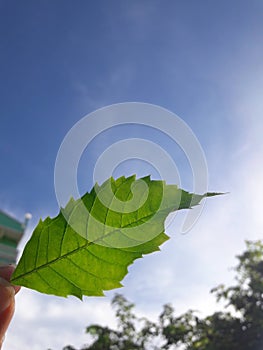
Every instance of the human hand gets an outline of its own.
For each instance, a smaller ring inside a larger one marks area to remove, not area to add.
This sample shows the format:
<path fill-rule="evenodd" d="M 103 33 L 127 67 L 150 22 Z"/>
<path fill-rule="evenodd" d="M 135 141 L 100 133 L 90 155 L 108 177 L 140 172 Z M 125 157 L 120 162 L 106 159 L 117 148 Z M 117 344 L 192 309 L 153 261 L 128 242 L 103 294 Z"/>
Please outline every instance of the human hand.
<path fill-rule="evenodd" d="M 11 285 L 10 280 L 12 274 L 14 270 L 14 266 L 0 266 L 0 349 L 1 349 L 5 334 L 14 313 L 15 305 L 15 294 L 19 291 L 20 287 Z"/>

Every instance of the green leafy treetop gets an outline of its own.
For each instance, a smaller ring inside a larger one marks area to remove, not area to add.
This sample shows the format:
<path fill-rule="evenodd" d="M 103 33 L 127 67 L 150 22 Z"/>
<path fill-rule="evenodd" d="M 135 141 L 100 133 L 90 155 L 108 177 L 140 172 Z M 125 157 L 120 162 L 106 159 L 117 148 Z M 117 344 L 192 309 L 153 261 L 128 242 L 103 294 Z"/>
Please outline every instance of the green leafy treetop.
<path fill-rule="evenodd" d="M 204 197 L 217 195 L 214 193 L 208 193 L 201 195 L 192 194 L 182 190 L 174 185 L 168 185 L 163 181 L 155 181 L 147 177 L 138 180 L 133 176 L 128 178 L 122 177 L 116 180 L 110 178 L 100 186 L 96 184 L 91 191 L 78 200 L 71 199 L 55 218 L 47 217 L 44 221 L 40 220 L 24 250 L 23 254 L 12 277 L 12 283 L 30 288 L 44 293 L 64 296 L 73 295 L 81 299 L 83 295 L 94 296 L 103 295 L 103 291 L 121 287 L 121 281 L 128 272 L 128 266 L 144 255 L 159 250 L 159 246 L 165 242 L 168 238 L 164 231 L 164 223 L 166 218 L 171 212 L 182 209 L 190 208 L 198 204 Z"/>
<path fill-rule="evenodd" d="M 134 305 L 118 293 L 111 302 L 116 311 L 116 317 L 118 321 L 118 330 L 98 325 L 90 325 L 85 331 L 94 338 L 92 344 L 84 346 L 81 350 L 168 350 L 263 350 L 263 241 L 247 242 L 247 249 L 242 255 L 238 256 L 239 263 L 236 269 L 237 274 L 236 285 L 227 288 L 221 285 L 212 290 L 218 300 L 222 299 L 226 301 L 226 310 L 201 318 L 195 312 L 191 310 L 179 316 L 175 316 L 173 307 L 169 304 L 165 304 L 157 322 L 152 322 L 145 318 L 138 318 L 134 312 Z M 62 350 L 77 350 L 72 347 L 66 347 Z M 230 306 L 234 312 L 227 311 Z"/>

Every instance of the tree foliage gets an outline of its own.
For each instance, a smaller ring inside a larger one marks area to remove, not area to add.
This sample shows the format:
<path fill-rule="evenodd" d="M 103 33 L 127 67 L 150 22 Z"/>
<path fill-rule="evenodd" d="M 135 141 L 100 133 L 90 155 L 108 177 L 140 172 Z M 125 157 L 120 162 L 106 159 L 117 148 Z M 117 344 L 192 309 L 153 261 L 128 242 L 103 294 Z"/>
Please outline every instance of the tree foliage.
<path fill-rule="evenodd" d="M 236 268 L 236 281 L 235 285 L 228 287 L 220 285 L 210 291 L 216 296 L 217 301 L 225 301 L 225 311 L 216 312 L 204 318 L 198 317 L 196 312 L 191 310 L 177 317 L 171 304 L 165 304 L 157 321 L 153 322 L 145 318 L 139 318 L 134 312 L 135 305 L 127 300 L 123 295 L 116 294 L 112 301 L 112 305 L 115 310 L 118 323 L 118 330 L 98 325 L 90 325 L 85 331 L 95 339 L 91 343 L 80 350 L 151 350 L 164 349 L 171 350 L 175 349 L 192 350 L 263 350 L 263 242 L 259 241 L 255 242 L 246 241 L 246 251 L 238 257 L 238 264 Z M 62 350 L 77 350 L 71 347 L 67 347 Z"/>

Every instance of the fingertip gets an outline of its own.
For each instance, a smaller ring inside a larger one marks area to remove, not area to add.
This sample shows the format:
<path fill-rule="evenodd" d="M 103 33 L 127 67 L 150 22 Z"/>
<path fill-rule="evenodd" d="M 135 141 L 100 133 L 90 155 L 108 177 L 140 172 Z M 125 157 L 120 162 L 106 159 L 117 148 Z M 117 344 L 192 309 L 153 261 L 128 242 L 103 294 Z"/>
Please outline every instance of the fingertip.
<path fill-rule="evenodd" d="M 14 301 L 15 291 L 11 284 L 4 279 L 0 277 L 0 313 L 8 308 L 12 303 Z"/>
<path fill-rule="evenodd" d="M 8 282 L 10 282 L 11 277 L 15 269 L 15 265 L 7 265 L 5 266 L 0 266 L 0 278 L 2 278 Z M 15 294 L 22 288 L 19 286 L 12 285 L 13 288 L 15 292 Z"/>

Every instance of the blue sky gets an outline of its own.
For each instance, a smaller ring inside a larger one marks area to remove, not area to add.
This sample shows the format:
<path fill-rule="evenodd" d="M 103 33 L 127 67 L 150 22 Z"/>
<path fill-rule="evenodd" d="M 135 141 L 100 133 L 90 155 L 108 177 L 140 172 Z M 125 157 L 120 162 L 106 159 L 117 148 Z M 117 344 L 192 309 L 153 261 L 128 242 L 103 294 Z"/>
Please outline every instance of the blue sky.
<path fill-rule="evenodd" d="M 14 1 L 0 0 L 0 74 L 1 78 L 0 109 L 0 153 L 1 163 L 0 206 L 22 220 L 25 212 L 30 211 L 33 217 L 22 247 L 40 217 L 56 215 L 58 208 L 54 188 L 54 166 L 59 147 L 68 130 L 80 119 L 94 110 L 114 103 L 134 101 L 156 104 L 174 112 L 190 126 L 204 149 L 208 165 L 210 190 L 230 191 L 230 195 L 210 200 L 198 222 L 188 235 L 179 235 L 180 217 L 168 230 L 172 237 L 164 246 L 162 252 L 145 258 L 133 265 L 121 291 L 138 305 L 139 312 L 154 317 L 158 314 L 163 303 L 171 301 L 179 312 L 195 307 L 209 313 L 215 306 L 208 291 L 218 283 L 232 281 L 228 268 L 235 263 L 234 256 L 244 248 L 244 238 L 255 239 L 262 237 L 262 215 L 260 209 L 260 199 L 263 194 L 262 178 L 263 88 L 263 4 L 261 0 L 217 1 L 138 1 Z M 25 289 L 17 299 L 17 311 L 4 348 L 16 350 L 30 346 L 33 350 L 52 348 L 58 350 L 68 343 L 79 346 L 85 342 L 84 327 L 91 322 L 114 323 L 109 304 L 112 293 L 108 293 L 105 299 L 86 299 L 83 304 L 72 298 L 65 300 L 39 294 Z M 113 142 L 130 137 L 144 137 L 161 145 L 178 164 L 184 188 L 191 189 L 190 167 L 181 153 L 174 149 L 170 141 L 153 130 L 136 127 L 120 127 L 101 135 L 84 153 L 79 170 L 80 192 L 90 189 L 92 168 L 100 152 Z M 119 169 L 125 173 L 149 171 L 147 167 L 143 169 L 134 161 Z M 34 328 L 34 335 L 24 330 Z"/>

